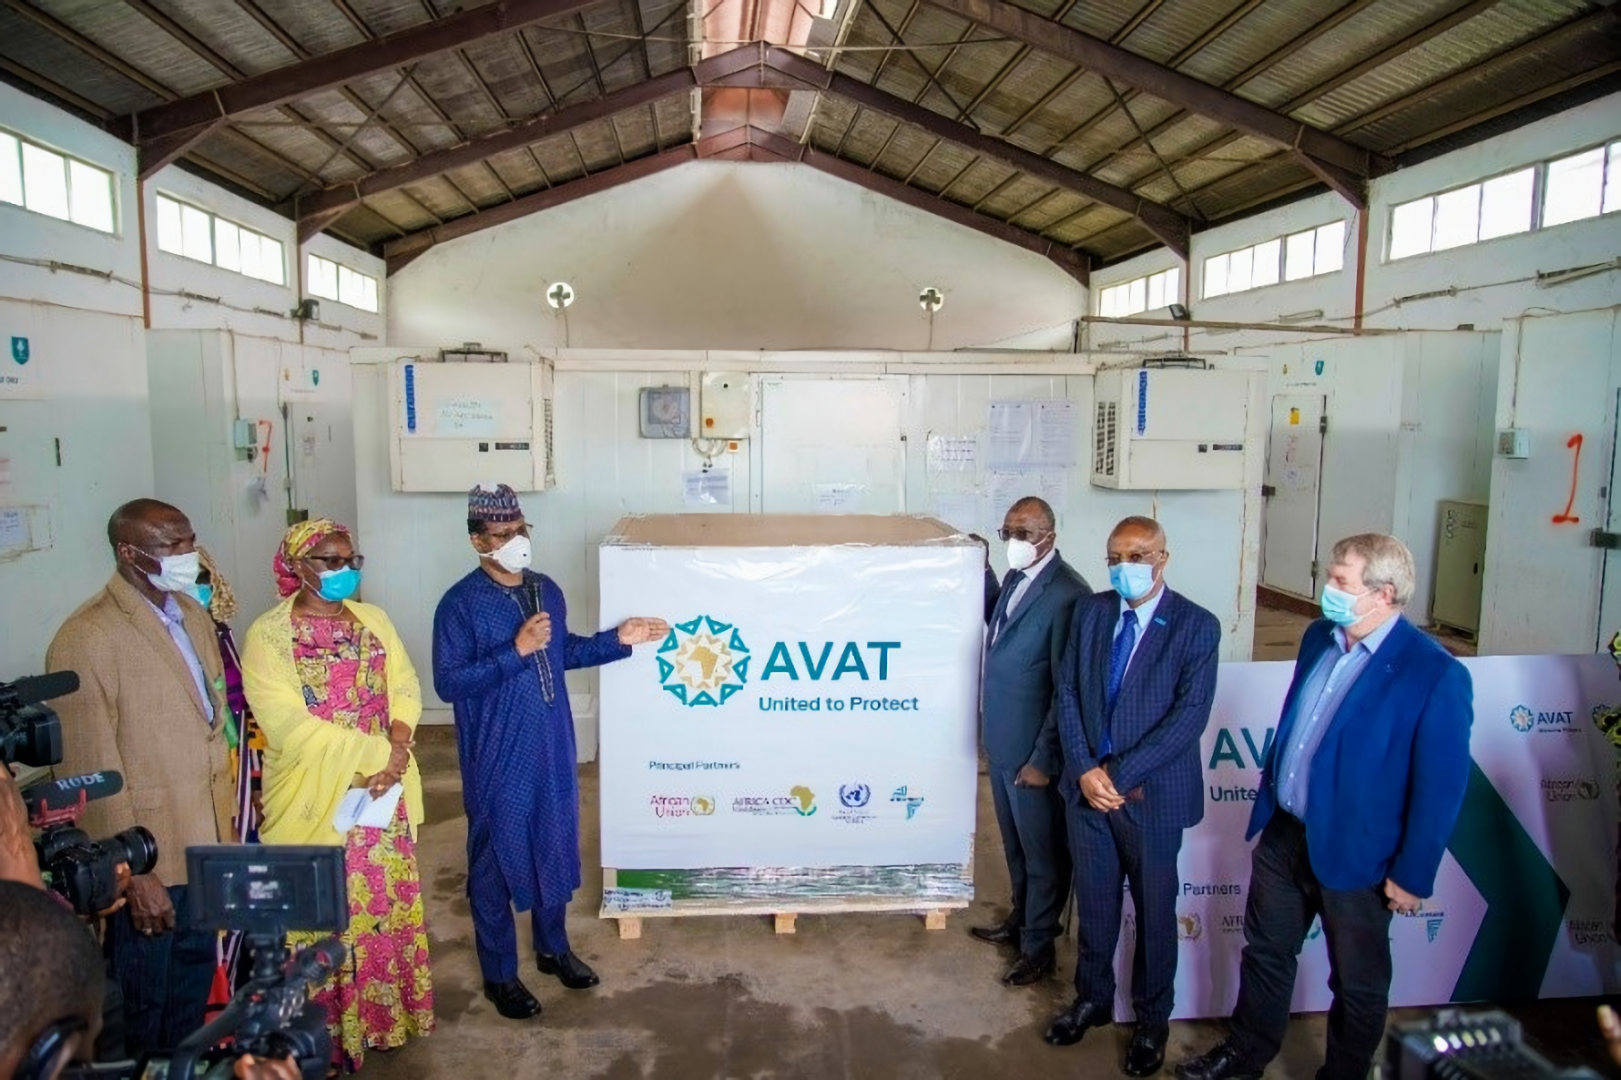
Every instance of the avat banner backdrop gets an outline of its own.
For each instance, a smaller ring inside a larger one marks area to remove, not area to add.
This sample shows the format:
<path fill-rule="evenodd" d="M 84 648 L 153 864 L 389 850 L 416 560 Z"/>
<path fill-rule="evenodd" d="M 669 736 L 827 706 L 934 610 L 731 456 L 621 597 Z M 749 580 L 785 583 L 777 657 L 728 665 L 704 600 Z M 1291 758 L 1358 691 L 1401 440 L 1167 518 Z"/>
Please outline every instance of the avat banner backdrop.
<path fill-rule="evenodd" d="M 1509 998 L 1597 995 L 1621 985 L 1613 933 L 1617 870 L 1616 753 L 1593 723 L 1594 713 L 1621 697 L 1616 665 L 1604 656 L 1505 656 L 1464 660 L 1475 686 L 1470 781 L 1460 821 L 1438 875 L 1435 894 L 1416 916 L 1392 919 L 1393 1007 Z M 1184 836 L 1178 914 L 1180 949 L 1174 1018 L 1229 1016 L 1236 1001 L 1252 846 L 1244 840 L 1262 760 L 1274 737 L 1293 663 L 1223 663 L 1211 722 L 1201 743 L 1207 783 L 1205 820 Z M 1330 1004 L 1326 943 L 1316 922 L 1301 955 L 1292 1010 L 1325 1012 Z M 1135 934 L 1128 895 L 1126 927 L 1117 956 L 1116 1019 L 1131 1019 L 1130 968 Z"/>
<path fill-rule="evenodd" d="M 619 612 L 657 614 L 670 619 L 673 631 L 657 648 L 641 647 L 632 659 L 602 668 L 601 802 L 603 866 L 624 869 L 893 866 L 913 864 L 971 864 L 976 805 L 978 672 L 983 625 L 983 556 L 976 543 L 937 542 L 895 546 L 705 547 L 606 545 L 601 549 L 602 612 L 609 621 Z"/>

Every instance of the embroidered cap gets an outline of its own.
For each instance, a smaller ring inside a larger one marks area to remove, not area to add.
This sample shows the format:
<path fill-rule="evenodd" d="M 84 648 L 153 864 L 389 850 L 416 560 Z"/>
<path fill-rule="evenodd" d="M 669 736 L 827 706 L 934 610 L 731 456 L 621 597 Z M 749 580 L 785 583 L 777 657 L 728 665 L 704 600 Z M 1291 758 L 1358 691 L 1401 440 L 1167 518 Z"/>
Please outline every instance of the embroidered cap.
<path fill-rule="evenodd" d="M 507 523 L 523 519 L 523 512 L 513 488 L 505 484 L 492 485 L 480 484 L 469 491 L 467 519 L 493 523 Z"/>

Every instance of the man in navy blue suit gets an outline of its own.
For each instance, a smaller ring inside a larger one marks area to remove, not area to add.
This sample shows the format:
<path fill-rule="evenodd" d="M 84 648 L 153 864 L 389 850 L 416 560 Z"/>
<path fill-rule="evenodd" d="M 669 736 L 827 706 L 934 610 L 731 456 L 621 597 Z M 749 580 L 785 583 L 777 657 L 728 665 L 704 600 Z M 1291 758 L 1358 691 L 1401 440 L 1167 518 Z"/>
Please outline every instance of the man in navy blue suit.
<path fill-rule="evenodd" d="M 1252 857 L 1239 995 L 1226 1041 L 1175 1070 L 1183 1080 L 1255 1080 L 1278 1051 L 1285 1034 L 1299 951 L 1314 917 L 1320 917 L 1329 954 L 1334 997 L 1328 1020 L 1326 1059 L 1317 1080 L 1359 1080 L 1366 1075 L 1383 1036 L 1392 970 L 1388 936 L 1393 914 L 1414 915 L 1428 897 L 1462 805 L 1470 769 L 1469 734 L 1473 711 L 1471 679 L 1462 665 L 1400 614 L 1415 588 L 1413 558 L 1403 542 L 1389 535 L 1363 533 L 1335 545 L 1321 604 L 1325 617 L 1307 629 L 1249 825 L 1249 837 L 1261 836 Z"/>
<path fill-rule="evenodd" d="M 1169 558 L 1163 528 L 1150 517 L 1129 517 L 1118 524 L 1108 540 L 1107 559 L 1113 590 L 1079 600 L 1056 696 L 1065 762 L 1060 791 L 1066 804 L 1075 880 L 1079 947 L 1074 1004 L 1050 1023 L 1043 1038 L 1055 1045 L 1075 1044 L 1089 1028 L 1109 1023 L 1115 989 L 1113 962 L 1121 921 L 1123 881 L 1129 882 L 1138 927 L 1131 990 L 1138 1024 L 1124 1063 L 1128 1076 L 1151 1076 L 1163 1066 L 1178 954 L 1175 902 L 1180 891 L 1177 861 L 1184 830 L 1202 820 L 1204 790 L 1198 743 L 1211 715 L 1221 627 L 1214 615 L 1164 586 L 1163 574 Z"/>
<path fill-rule="evenodd" d="M 1001 979 L 1008 986 L 1032 985 L 1053 973 L 1056 963 L 1055 943 L 1069 889 L 1071 871 L 1063 805 L 1055 783 L 1063 764 L 1053 706 L 1056 674 L 1061 667 L 1077 599 L 1091 591 L 1085 579 L 1063 560 L 1056 548 L 1056 521 L 1049 503 L 1031 495 L 1016 501 L 1006 514 L 999 536 L 1007 545 L 1008 574 L 1000 586 L 986 566 L 986 638 L 982 687 L 982 733 L 995 809 L 1012 888 L 1012 907 L 1003 923 L 970 929 L 977 939 L 1018 948 L 1020 956 Z"/>

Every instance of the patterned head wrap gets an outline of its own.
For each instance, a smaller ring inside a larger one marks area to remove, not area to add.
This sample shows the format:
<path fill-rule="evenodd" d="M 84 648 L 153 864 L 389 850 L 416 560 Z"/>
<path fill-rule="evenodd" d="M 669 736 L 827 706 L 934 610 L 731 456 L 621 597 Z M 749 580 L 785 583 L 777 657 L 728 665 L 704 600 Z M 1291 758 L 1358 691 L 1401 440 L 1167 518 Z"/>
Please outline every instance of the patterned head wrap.
<path fill-rule="evenodd" d="M 210 552 L 199 543 L 196 548 L 202 568 L 209 572 L 212 592 L 208 609 L 212 617 L 221 622 L 227 622 L 235 616 L 237 609 L 236 599 L 233 591 Z"/>
<path fill-rule="evenodd" d="M 335 534 L 350 535 L 349 528 L 325 517 L 306 521 L 293 525 L 287 532 L 273 560 L 273 565 L 279 596 L 286 597 L 294 595 L 302 586 L 293 567 L 293 562 L 315 548 L 326 538 Z"/>
<path fill-rule="evenodd" d="M 505 484 L 480 484 L 469 491 L 467 516 L 469 520 L 491 523 L 508 523 L 523 519 L 523 512 L 513 488 Z"/>

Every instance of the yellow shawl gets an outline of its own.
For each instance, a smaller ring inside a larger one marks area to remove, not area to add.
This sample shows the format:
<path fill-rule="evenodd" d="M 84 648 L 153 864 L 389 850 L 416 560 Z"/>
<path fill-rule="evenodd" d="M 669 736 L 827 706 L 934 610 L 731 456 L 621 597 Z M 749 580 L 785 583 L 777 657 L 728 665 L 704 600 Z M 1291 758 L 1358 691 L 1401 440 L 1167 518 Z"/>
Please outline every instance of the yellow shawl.
<path fill-rule="evenodd" d="M 291 597 L 252 623 L 242 655 L 243 684 L 253 714 L 267 738 L 263 772 L 264 822 L 259 833 L 265 843 L 340 845 L 346 838 L 332 826 L 338 804 L 360 776 L 371 776 L 386 767 L 391 750 L 387 731 L 369 735 L 331 724 L 308 711 L 292 654 Z M 420 683 L 404 646 L 388 617 L 379 607 L 348 600 L 345 608 L 378 637 L 385 651 L 390 720 L 405 723 L 415 730 L 422 713 Z M 408 818 L 413 834 L 424 818 L 420 774 L 413 754 L 403 780 Z"/>

